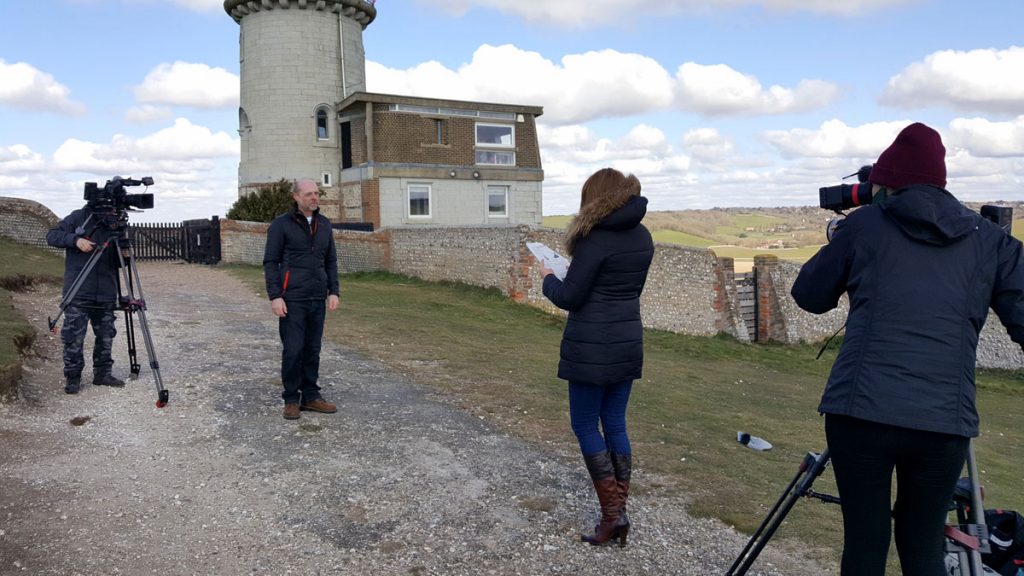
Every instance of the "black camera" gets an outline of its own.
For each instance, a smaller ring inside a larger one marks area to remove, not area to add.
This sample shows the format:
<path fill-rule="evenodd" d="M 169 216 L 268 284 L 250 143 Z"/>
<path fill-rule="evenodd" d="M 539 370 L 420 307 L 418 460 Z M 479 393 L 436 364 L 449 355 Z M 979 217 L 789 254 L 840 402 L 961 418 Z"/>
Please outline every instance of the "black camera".
<path fill-rule="evenodd" d="M 152 209 L 154 204 L 153 193 L 128 194 L 125 188 L 142 185 L 148 186 L 153 185 L 154 181 L 152 177 L 144 177 L 140 179 L 123 178 L 116 175 L 101 188 L 94 182 L 85 182 L 84 197 L 90 207 L 102 209 L 106 208 L 121 211 L 131 209 Z"/>
<path fill-rule="evenodd" d="M 872 186 L 868 181 L 873 165 L 865 165 L 856 172 L 843 178 L 844 180 L 857 175 L 858 184 L 844 184 L 819 188 L 819 199 L 820 207 L 838 212 L 860 206 L 870 204 L 872 200 Z"/>

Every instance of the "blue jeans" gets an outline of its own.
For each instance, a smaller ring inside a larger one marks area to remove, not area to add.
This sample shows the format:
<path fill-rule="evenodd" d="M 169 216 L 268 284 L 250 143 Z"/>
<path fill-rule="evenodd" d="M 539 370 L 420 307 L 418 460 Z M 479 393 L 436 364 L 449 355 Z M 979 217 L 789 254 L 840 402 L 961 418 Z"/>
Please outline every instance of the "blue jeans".
<path fill-rule="evenodd" d="M 326 301 L 322 300 L 307 300 L 287 301 L 287 315 L 279 320 L 279 333 L 283 344 L 281 374 L 284 389 L 282 397 L 286 403 L 308 403 L 321 398 L 320 388 L 317 384 L 320 360 L 321 342 L 326 310 Z"/>
<path fill-rule="evenodd" d="M 844 541 L 841 575 L 871 576 L 884 574 L 892 527 L 903 574 L 907 576 L 931 576 L 944 574 L 944 527 L 955 486 L 964 468 L 969 444 L 968 437 L 909 429 L 832 414 L 825 414 L 825 430 L 843 513 Z M 893 470 L 896 474 L 897 490 L 895 504 L 890 511 Z"/>
<path fill-rule="evenodd" d="M 606 451 L 624 455 L 631 454 L 631 447 L 626 428 L 626 410 L 633 382 L 629 380 L 616 384 L 603 386 L 570 381 L 568 385 L 571 427 L 577 438 L 582 453 L 584 456 Z"/>

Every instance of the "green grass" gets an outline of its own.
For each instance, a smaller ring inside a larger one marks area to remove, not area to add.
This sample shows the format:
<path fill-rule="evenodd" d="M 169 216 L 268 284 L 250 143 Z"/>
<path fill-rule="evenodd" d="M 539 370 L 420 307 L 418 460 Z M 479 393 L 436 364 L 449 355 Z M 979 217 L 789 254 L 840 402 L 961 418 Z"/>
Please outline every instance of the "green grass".
<path fill-rule="evenodd" d="M 63 258 L 47 251 L 27 246 L 4 238 L 0 238 L 0 251 L 9 257 L 0 258 L 0 335 L 0 373 L 7 374 L 9 367 L 20 362 L 19 350 L 29 344 L 37 331 L 13 308 L 10 289 L 18 289 L 26 284 L 42 280 L 60 283 L 63 275 Z"/>
<path fill-rule="evenodd" d="M 768 228 L 783 223 L 782 219 L 771 216 L 758 214 L 738 214 L 733 217 L 730 225 L 722 226 L 718 226 L 714 233 L 718 235 L 728 235 L 735 236 L 741 233 L 745 233 L 747 228 Z"/>
<path fill-rule="evenodd" d="M 565 229 L 573 217 L 572 215 L 558 215 L 556 216 L 545 216 L 542 220 L 542 225 L 545 227 L 559 229 Z"/>
<path fill-rule="evenodd" d="M 703 338 L 649 330 L 646 336 L 644 378 L 636 383 L 628 414 L 638 469 L 634 484 L 638 493 L 673 494 L 687 501 L 695 514 L 719 518 L 749 533 L 755 529 L 791 479 L 806 452 L 824 449 L 823 421 L 815 410 L 835 352 L 832 348 L 817 362 L 815 346 L 745 345 L 727 337 Z M 498 292 L 447 283 L 430 283 L 383 273 L 342 276 L 340 312 L 328 315 L 327 337 L 387 364 L 399 372 L 441 390 L 449 399 L 527 439 L 576 451 L 569 425 L 565 383 L 555 377 L 563 319 L 508 300 Z M 1024 373 L 982 370 L 979 375 L 979 404 L 983 417 L 983 435 L 975 443 L 990 503 L 1008 508 L 1024 509 L 1024 496 L 1019 489 L 1019 472 L 1024 466 L 1024 429 L 1018 422 L 1024 407 Z M 797 504 L 777 538 L 797 540 L 815 555 L 836 559 L 841 535 L 839 507 L 810 501 Z M 760 436 L 776 445 L 772 451 L 760 453 L 742 447 L 734 440 L 738 429 Z M 258 289 L 263 279 L 259 268 L 236 266 L 233 271 Z M 828 471 L 814 485 L 815 490 L 836 494 Z"/>
<path fill-rule="evenodd" d="M 654 242 L 682 245 L 687 247 L 704 248 L 711 246 L 714 242 L 706 238 L 686 233 L 673 230 L 656 230 L 651 232 Z"/>
<path fill-rule="evenodd" d="M 757 255 L 773 255 L 782 260 L 789 260 L 799 262 L 805 262 L 819 250 L 820 246 L 813 246 L 791 249 L 775 249 L 771 250 L 746 248 L 735 246 L 713 246 L 709 248 L 719 257 L 731 257 L 735 259 L 751 259 Z"/>

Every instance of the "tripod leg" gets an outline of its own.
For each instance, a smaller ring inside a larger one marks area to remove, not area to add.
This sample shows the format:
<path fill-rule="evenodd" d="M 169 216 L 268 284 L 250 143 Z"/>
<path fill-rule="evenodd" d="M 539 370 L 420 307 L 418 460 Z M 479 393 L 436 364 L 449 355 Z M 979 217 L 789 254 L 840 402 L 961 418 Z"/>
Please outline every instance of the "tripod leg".
<path fill-rule="evenodd" d="M 154 347 L 145 312 L 146 307 L 139 274 L 133 255 L 131 241 L 127 239 L 118 239 L 118 253 L 122 266 L 122 270 L 128 290 L 128 306 L 139 314 L 139 326 L 142 332 L 150 367 L 153 373 L 158 396 L 156 406 L 163 408 L 169 401 L 169 392 L 164 388 Z M 138 288 L 138 298 L 136 298 L 134 291 Z"/>
<path fill-rule="evenodd" d="M 48 318 L 48 327 L 51 333 L 56 333 L 55 327 L 64 313 L 66 309 L 74 299 L 83 284 L 103 254 L 109 246 L 109 240 L 92 252 L 84 268 L 80 272 L 66 292 L 59 305 L 59 312 L 55 318 Z"/>
<path fill-rule="evenodd" d="M 809 452 L 802 462 L 795 476 L 739 556 L 727 572 L 725 576 L 741 576 L 745 574 L 784 520 L 798 499 L 808 493 L 813 482 L 823 471 L 829 459 L 829 452 L 826 448 L 820 456 Z"/>

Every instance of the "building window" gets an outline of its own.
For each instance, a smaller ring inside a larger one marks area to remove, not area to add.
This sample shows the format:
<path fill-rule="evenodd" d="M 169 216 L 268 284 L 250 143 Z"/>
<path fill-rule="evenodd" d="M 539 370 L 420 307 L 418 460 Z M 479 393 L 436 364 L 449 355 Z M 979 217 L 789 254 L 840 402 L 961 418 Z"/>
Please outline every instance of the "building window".
<path fill-rule="evenodd" d="M 476 155 L 475 164 L 482 164 L 510 166 L 515 166 L 515 152 L 508 152 L 484 150 L 477 150 Z"/>
<path fill-rule="evenodd" d="M 476 123 L 476 139 L 475 164 L 515 166 L 515 155 L 514 148 L 515 142 L 514 125 Z"/>
<path fill-rule="evenodd" d="M 487 190 L 488 217 L 508 217 L 508 212 L 507 208 L 508 202 L 508 196 L 509 186 L 488 185 Z"/>
<path fill-rule="evenodd" d="M 322 187 L 328 188 L 332 186 L 332 176 L 331 172 L 322 172 L 322 183 L 321 181 Z"/>
<path fill-rule="evenodd" d="M 476 123 L 476 146 L 481 147 L 508 148 L 513 148 L 515 142 L 514 129 L 514 125 L 505 125 Z"/>
<path fill-rule="evenodd" d="M 329 140 L 328 115 L 326 107 L 321 107 L 316 110 L 315 118 L 316 116 L 316 134 L 318 140 Z"/>
<path fill-rule="evenodd" d="M 409 209 L 408 216 L 411 218 L 426 218 L 431 216 L 430 198 L 431 194 L 431 186 L 427 184 L 409 184 L 407 188 L 408 194 L 408 205 Z"/>
<path fill-rule="evenodd" d="M 238 131 L 240 135 L 244 135 L 251 131 L 251 125 L 249 120 L 247 114 L 243 108 L 239 107 L 238 113 L 239 117 L 239 127 Z"/>
<path fill-rule="evenodd" d="M 444 143 L 444 121 L 440 119 L 435 119 L 436 140 L 436 144 L 443 145 Z"/>

